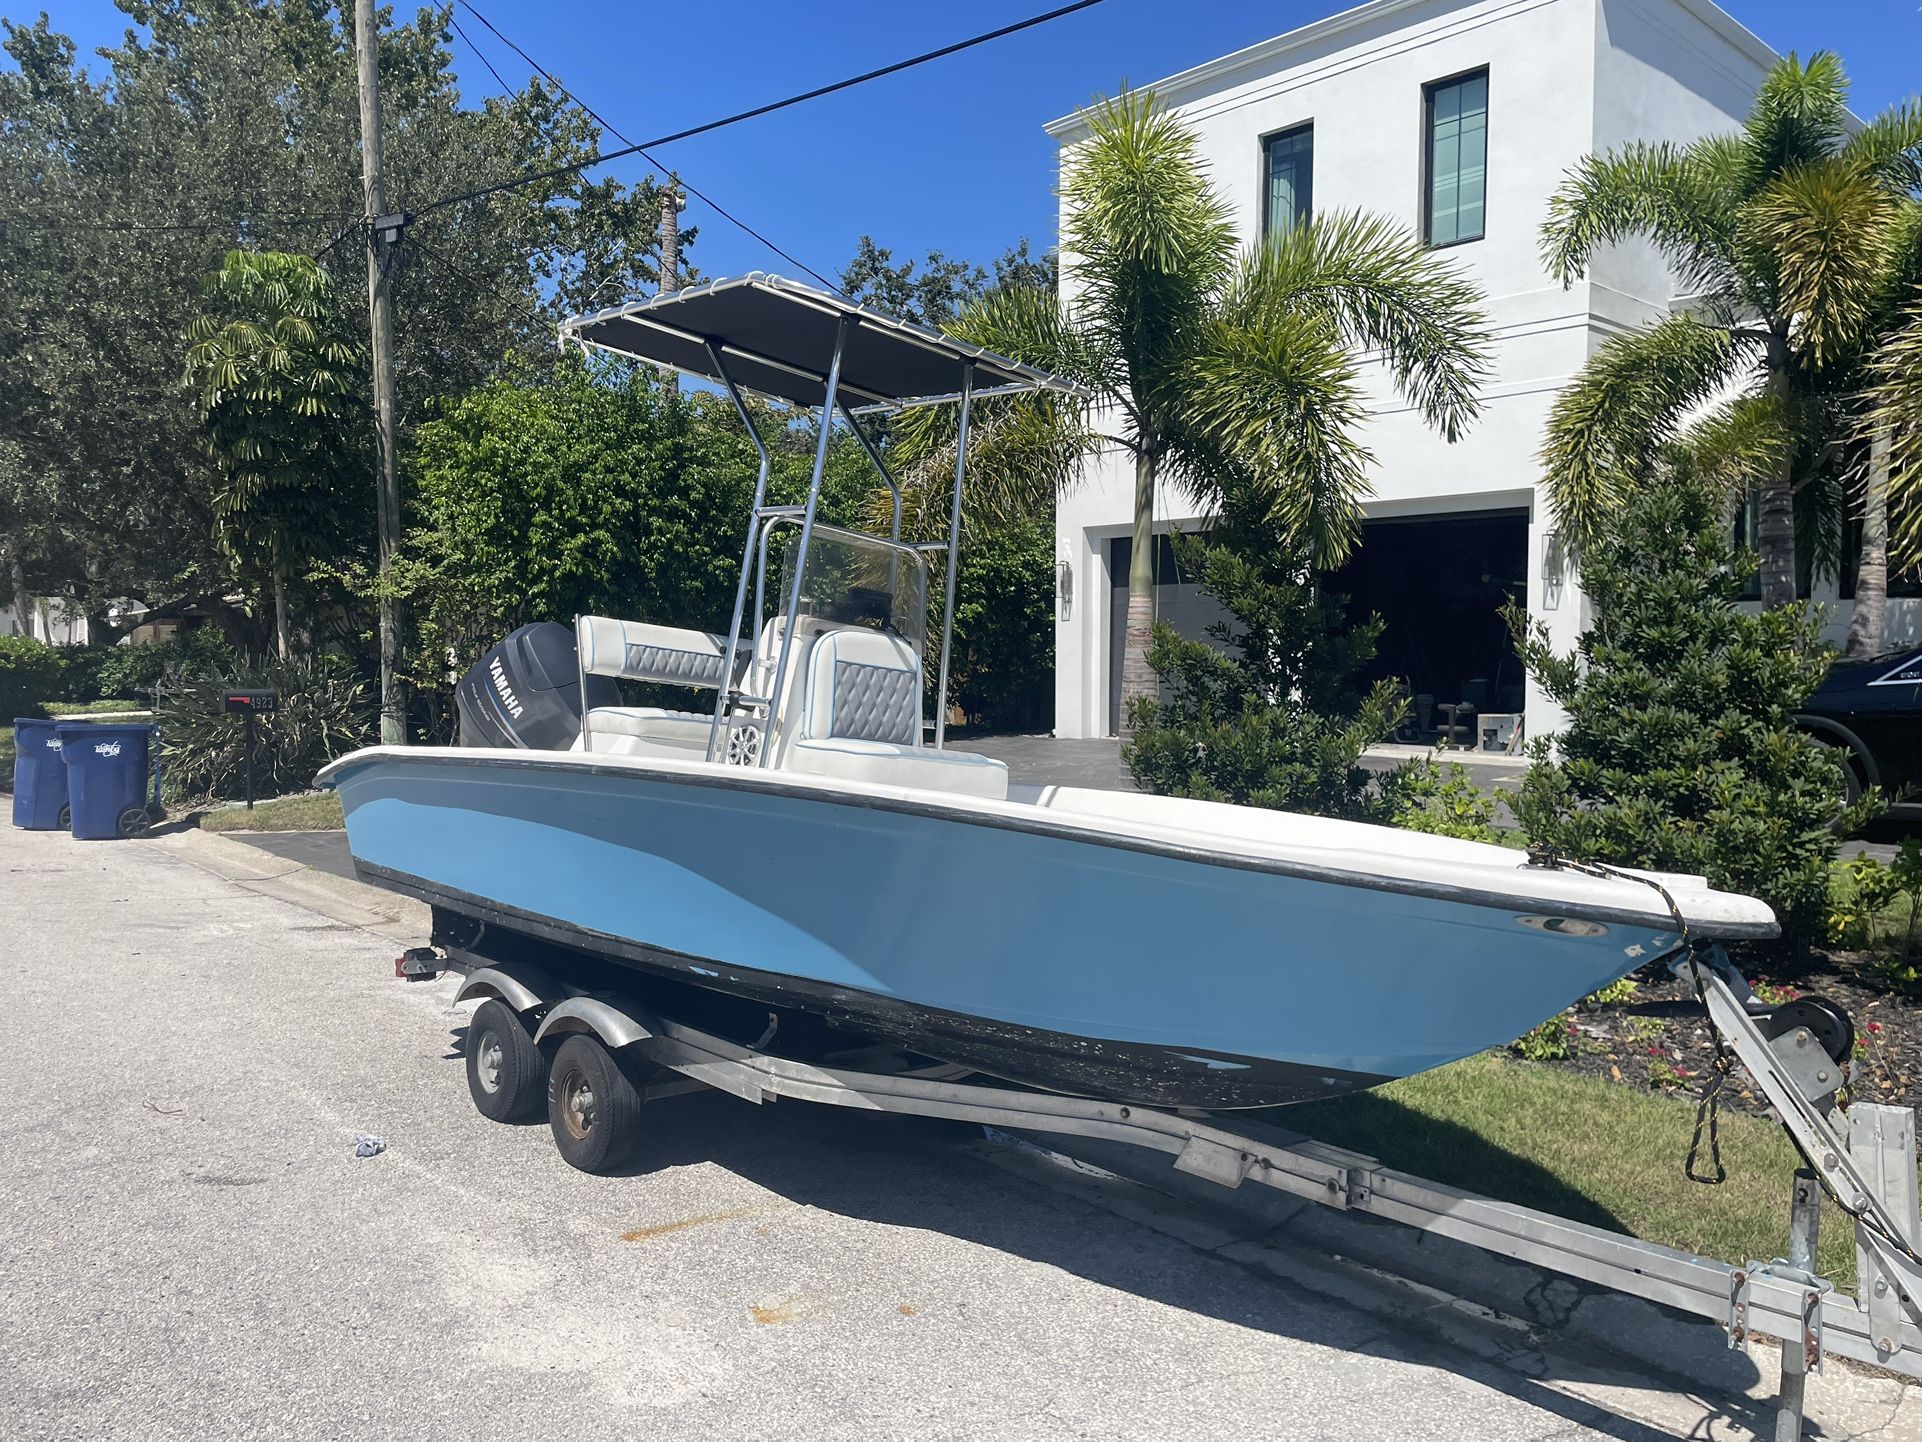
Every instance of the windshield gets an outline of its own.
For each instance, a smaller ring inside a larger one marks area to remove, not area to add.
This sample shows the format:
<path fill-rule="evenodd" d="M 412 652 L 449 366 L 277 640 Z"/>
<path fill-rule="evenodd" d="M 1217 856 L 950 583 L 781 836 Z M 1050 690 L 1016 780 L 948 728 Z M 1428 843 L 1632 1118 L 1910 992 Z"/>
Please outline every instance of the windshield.
<path fill-rule="evenodd" d="M 839 624 L 861 626 L 890 633 L 909 643 L 917 657 L 924 657 L 927 617 L 927 577 L 923 558 L 915 551 L 853 532 L 817 525 L 812 536 L 801 587 L 800 615 Z M 772 605 L 784 611 L 800 539 L 798 530 L 783 543 L 778 571 L 780 581 L 768 589 Z"/>

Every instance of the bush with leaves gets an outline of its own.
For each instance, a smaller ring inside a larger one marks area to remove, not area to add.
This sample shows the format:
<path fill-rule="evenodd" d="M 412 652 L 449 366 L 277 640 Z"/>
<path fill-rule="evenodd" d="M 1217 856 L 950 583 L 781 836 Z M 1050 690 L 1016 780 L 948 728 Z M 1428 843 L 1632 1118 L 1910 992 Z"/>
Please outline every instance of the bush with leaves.
<path fill-rule="evenodd" d="M 1054 534 L 1051 522 L 1021 521 L 973 537 L 963 542 L 957 584 L 951 694 L 971 725 L 992 733 L 1046 730 L 1053 710 L 1054 642 Z M 938 567 L 931 577 L 930 687 L 938 683 L 941 578 Z"/>
<path fill-rule="evenodd" d="M 1499 806 L 1497 798 L 1476 784 L 1467 768 L 1456 761 L 1440 765 L 1431 757 L 1421 757 L 1404 764 L 1383 778 L 1382 784 L 1395 826 L 1460 839 L 1499 843 L 1501 835 L 1496 825 Z"/>
<path fill-rule="evenodd" d="M 1154 792 L 1355 819 L 1383 820 L 1388 802 L 1358 760 L 1365 749 L 1389 737 L 1406 707 L 1391 682 L 1363 692 L 1356 677 L 1373 655 L 1381 621 L 1350 623 L 1341 597 L 1329 595 L 1248 532 L 1221 531 L 1210 538 L 1177 537 L 1179 563 L 1236 618 L 1208 628 L 1215 645 L 1183 638 L 1164 623 L 1158 624 L 1148 660 L 1161 680 L 1162 698 L 1140 698 L 1132 711 L 1133 735 L 1122 755 L 1137 781 Z"/>
<path fill-rule="evenodd" d="M 309 789 L 318 770 L 332 759 L 372 742 L 376 734 L 374 697 L 367 683 L 339 658 L 323 657 L 310 661 L 277 662 L 178 681 L 165 686 L 157 712 L 166 796 L 177 801 L 230 798 L 243 794 L 245 759 L 242 718 L 227 714 L 221 697 L 230 688 L 267 688 L 279 692 L 279 710 L 260 718 L 254 763 L 256 792 L 264 796 Z"/>
<path fill-rule="evenodd" d="M 0 725 L 10 725 L 14 717 L 37 717 L 43 714 L 41 702 L 59 697 L 63 666 L 59 650 L 31 638 L 20 636 L 0 636 Z"/>
<path fill-rule="evenodd" d="M 1881 804 L 1874 794 L 1846 807 L 1847 781 L 1838 752 L 1812 743 L 1796 726 L 1795 715 L 1825 677 L 1831 661 L 1810 608 L 1794 605 L 1749 612 L 1738 603 L 1756 562 L 1733 548 L 1721 499 L 1678 471 L 1632 497 L 1619 524 L 1583 556 L 1583 581 L 1596 617 L 1572 656 L 1554 653 L 1543 629 L 1514 607 L 1507 614 L 1526 668 L 1569 717 L 1554 760 L 1541 737 L 1513 808 L 1529 842 L 1591 861 L 1705 875 L 1717 887 L 1760 897 L 1774 908 L 1791 948 L 1817 937 L 1822 926 L 1838 833 L 1858 828 Z"/>

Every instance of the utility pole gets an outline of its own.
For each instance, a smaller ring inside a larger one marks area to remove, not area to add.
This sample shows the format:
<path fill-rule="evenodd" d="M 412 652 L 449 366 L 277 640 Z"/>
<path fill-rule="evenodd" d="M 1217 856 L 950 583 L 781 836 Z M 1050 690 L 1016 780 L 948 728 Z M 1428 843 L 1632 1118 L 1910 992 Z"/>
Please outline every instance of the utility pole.
<path fill-rule="evenodd" d="M 400 526 L 395 415 L 392 296 L 393 258 L 399 244 L 406 217 L 387 213 L 384 191 L 383 129 L 378 74 L 378 41 L 373 0 L 355 0 L 355 18 L 362 164 L 368 244 L 368 286 L 372 348 L 372 375 L 378 451 L 377 506 L 379 575 L 380 739 L 384 745 L 406 745 L 405 707 L 396 674 L 399 646 L 397 604 L 389 587 L 393 558 L 399 544 Z"/>
<path fill-rule="evenodd" d="M 676 176 L 670 175 L 665 186 L 660 192 L 659 243 L 659 294 L 664 295 L 674 294 L 680 287 L 680 273 L 678 227 L 678 216 L 685 206 L 685 198 L 681 195 Z"/>

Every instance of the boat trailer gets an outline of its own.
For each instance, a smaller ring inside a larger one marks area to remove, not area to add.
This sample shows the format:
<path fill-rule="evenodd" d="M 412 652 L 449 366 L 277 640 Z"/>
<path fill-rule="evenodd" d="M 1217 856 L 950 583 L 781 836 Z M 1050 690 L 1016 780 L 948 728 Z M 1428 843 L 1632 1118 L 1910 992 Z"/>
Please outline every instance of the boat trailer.
<path fill-rule="evenodd" d="M 1918 1218 L 1916 1135 L 1913 1110 L 1856 1101 L 1839 1121 L 1834 1099 L 1849 1077 L 1848 1057 L 1831 1056 L 1818 1025 L 1792 1025 L 1770 1036 L 1753 1013 L 1749 988 L 1716 945 L 1698 945 L 1671 967 L 1694 987 L 1727 1051 L 1753 1076 L 1808 1165 L 1795 1174 L 1788 1258 L 1734 1264 L 1694 1255 L 1410 1176 L 1362 1155 L 1308 1140 L 1282 1143 L 1241 1135 L 1202 1116 L 1014 1088 L 883 1044 L 835 1054 L 822 1066 L 766 1051 L 777 1024 L 748 1045 L 687 1024 L 618 993 L 580 990 L 537 963 L 496 959 L 444 942 L 408 952 L 395 964 L 397 976 L 429 981 L 448 969 L 465 974 L 455 1001 L 480 1000 L 467 1045 L 470 1090 L 484 1115 L 532 1115 L 544 1100 L 564 1157 L 587 1170 L 611 1170 L 615 1149 L 581 1150 L 598 1126 L 600 1143 L 636 1141 L 638 1103 L 712 1087 L 757 1105 L 783 1098 L 1135 1145 L 1168 1154 L 1177 1170 L 1232 1188 L 1251 1183 L 1331 1207 L 1397 1222 L 1718 1323 L 1734 1349 L 1762 1337 L 1782 1344 L 1777 1439 L 1800 1437 L 1806 1376 L 1832 1354 L 1922 1380 L 1922 1219 Z M 1859 1293 L 1841 1294 L 1815 1270 L 1820 1198 L 1824 1191 L 1854 1223 Z"/>

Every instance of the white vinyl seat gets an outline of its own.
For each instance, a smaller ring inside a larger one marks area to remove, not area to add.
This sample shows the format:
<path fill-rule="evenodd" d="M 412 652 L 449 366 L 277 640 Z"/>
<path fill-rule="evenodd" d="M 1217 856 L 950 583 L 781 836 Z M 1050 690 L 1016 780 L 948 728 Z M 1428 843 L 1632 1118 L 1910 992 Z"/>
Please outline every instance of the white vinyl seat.
<path fill-rule="evenodd" d="M 797 732 L 784 748 L 779 763 L 789 771 L 876 784 L 940 791 L 1000 800 L 1007 796 L 1008 776 L 1004 763 L 971 753 L 929 749 L 921 746 L 922 670 L 913 649 L 898 637 L 862 628 L 831 629 L 820 635 L 809 650 Z"/>
<path fill-rule="evenodd" d="M 589 711 L 587 729 L 595 753 L 624 754 L 658 754 L 705 760 L 713 719 L 712 714 L 634 707 L 597 707 Z"/>
<path fill-rule="evenodd" d="M 1007 799 L 1008 773 L 1005 763 L 974 753 L 913 747 L 892 743 L 838 738 L 796 740 L 788 756 L 787 770 L 872 784 L 949 792 L 995 800 Z"/>
<path fill-rule="evenodd" d="M 576 620 L 576 639 L 583 675 L 602 675 L 695 688 L 717 688 L 724 676 L 728 646 L 725 636 L 598 616 L 581 616 Z M 714 713 L 647 707 L 600 706 L 589 709 L 577 748 L 598 753 L 706 760 Z M 752 647 L 736 646 L 736 673 L 751 661 Z"/>

